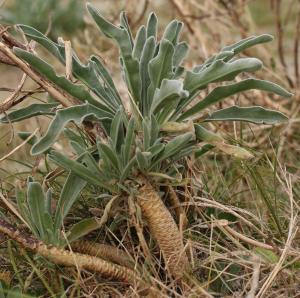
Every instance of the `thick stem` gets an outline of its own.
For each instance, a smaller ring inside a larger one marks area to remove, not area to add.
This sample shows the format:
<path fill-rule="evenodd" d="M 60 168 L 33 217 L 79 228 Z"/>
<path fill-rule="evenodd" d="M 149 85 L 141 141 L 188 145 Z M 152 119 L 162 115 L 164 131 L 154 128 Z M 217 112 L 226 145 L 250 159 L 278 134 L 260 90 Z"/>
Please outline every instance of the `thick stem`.
<path fill-rule="evenodd" d="M 182 237 L 176 224 L 172 216 L 160 198 L 158 194 L 148 181 L 144 181 L 144 185 L 139 188 L 139 193 L 137 197 L 138 203 L 140 205 L 143 215 L 147 221 L 151 233 L 157 242 L 162 252 L 167 267 L 169 271 L 175 278 L 180 279 L 183 277 L 184 272 L 188 270 L 189 264 L 187 256 L 184 247 Z"/>
<path fill-rule="evenodd" d="M 89 241 L 81 240 L 77 240 L 79 241 L 72 242 L 71 245 L 73 251 L 76 252 L 82 253 L 97 257 L 128 268 L 134 269 L 135 265 L 135 263 L 133 259 L 124 251 L 113 246 L 104 244 L 96 243 Z"/>
<path fill-rule="evenodd" d="M 99 273 L 103 276 L 131 284 L 140 283 L 140 279 L 138 275 L 132 270 L 128 268 L 115 264 L 93 256 L 89 256 L 84 254 L 76 253 L 62 249 L 54 247 L 47 246 L 40 241 L 24 233 L 19 231 L 9 223 L 2 219 L 0 219 L 0 231 L 21 244 L 24 247 L 31 250 L 40 255 L 48 259 L 57 264 L 68 266 L 75 266 L 79 269 L 85 269 Z"/>

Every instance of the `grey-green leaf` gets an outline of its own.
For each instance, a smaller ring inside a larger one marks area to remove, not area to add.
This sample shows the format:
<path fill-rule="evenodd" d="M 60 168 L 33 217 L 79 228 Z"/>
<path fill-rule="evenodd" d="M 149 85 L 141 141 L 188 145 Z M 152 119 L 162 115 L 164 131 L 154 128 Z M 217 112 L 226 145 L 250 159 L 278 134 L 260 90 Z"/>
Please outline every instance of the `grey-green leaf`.
<path fill-rule="evenodd" d="M 19 48 L 14 48 L 14 53 L 20 58 L 27 62 L 37 71 L 43 75 L 47 78 L 52 82 L 58 86 L 77 99 L 83 102 L 87 101 L 93 104 L 99 105 L 96 99 L 91 96 L 89 92 L 85 89 L 83 85 L 74 84 L 69 80 L 63 76 L 58 76 L 55 72 L 52 66 L 45 61 L 33 54 Z"/>
<path fill-rule="evenodd" d="M 141 26 L 138 31 L 136 35 L 135 42 L 134 40 L 134 45 L 132 55 L 134 59 L 140 60 L 141 54 L 146 41 L 146 30 L 145 26 Z"/>
<path fill-rule="evenodd" d="M 157 23 L 158 23 L 156 15 L 152 12 L 149 16 L 147 23 L 146 34 L 147 32 L 147 38 L 153 36 L 156 41 L 157 29 Z"/>
<path fill-rule="evenodd" d="M 263 108 L 259 106 L 247 107 L 242 107 L 235 106 L 219 110 L 211 114 L 205 121 L 242 121 L 254 123 L 259 124 L 274 124 L 287 121 L 289 119 L 285 115 L 280 112 Z"/>
<path fill-rule="evenodd" d="M 285 89 L 274 83 L 267 81 L 255 79 L 247 79 L 240 82 L 224 86 L 217 87 L 202 100 L 189 109 L 178 118 L 178 121 L 181 121 L 200 112 L 202 110 L 220 101 L 225 98 L 233 95 L 240 92 L 253 89 L 261 90 L 274 93 L 284 97 L 289 97 L 293 95 L 285 90 Z"/>
<path fill-rule="evenodd" d="M 222 80 L 232 80 L 239 74 L 243 72 L 254 72 L 262 67 L 262 63 L 259 59 L 253 58 L 241 58 L 232 62 L 223 62 L 222 60 L 218 60 L 214 62 L 208 67 L 202 71 L 198 73 L 192 72 L 187 72 L 184 82 L 184 88 L 188 90 L 192 94 L 198 90 L 205 87 L 210 83 Z"/>
<path fill-rule="evenodd" d="M 99 221 L 95 218 L 86 218 L 88 219 L 84 219 L 77 223 L 73 225 L 71 229 L 68 232 L 67 236 L 68 242 L 71 242 L 76 240 L 86 235 L 92 231 L 93 231 L 99 227 Z"/>
<path fill-rule="evenodd" d="M 102 179 L 105 177 L 95 176 L 93 172 L 91 171 L 86 167 L 80 163 L 74 160 L 69 159 L 68 157 L 58 152 L 54 151 L 53 150 L 49 156 L 49 157 L 52 161 L 69 171 L 71 171 L 78 176 L 83 179 L 88 183 L 96 185 L 113 192 L 114 188 L 115 187 L 111 186 Z"/>
<path fill-rule="evenodd" d="M 58 105 L 58 103 L 45 103 L 41 104 L 33 104 L 26 107 L 25 108 L 21 108 L 15 111 L 9 113 L 8 115 L 1 118 L 0 121 L 4 123 L 12 122 L 16 122 L 36 116 L 43 115 L 53 115 L 55 114 L 54 110 Z"/>
<path fill-rule="evenodd" d="M 27 197 L 28 203 L 29 208 L 32 219 L 39 233 L 39 236 L 43 239 L 45 235 L 45 231 L 44 227 L 43 216 L 45 209 L 45 198 L 44 193 L 40 184 L 41 183 L 35 182 L 29 182 L 28 185 Z"/>
<path fill-rule="evenodd" d="M 57 111 L 56 115 L 49 126 L 47 131 L 45 135 L 32 147 L 31 152 L 32 155 L 36 155 L 41 153 L 47 150 L 56 140 L 58 136 L 62 131 L 69 121 L 74 121 L 77 123 L 81 123 L 85 118 L 92 115 L 96 117 L 97 119 L 102 120 L 107 119 L 111 120 L 112 115 L 89 104 L 89 103 L 85 103 L 87 104 L 75 106 Z"/>
<path fill-rule="evenodd" d="M 61 229 L 63 221 L 65 217 L 66 216 L 78 197 L 80 193 L 85 186 L 86 185 L 86 181 L 78 176 L 71 172 L 70 172 L 65 182 L 57 204 L 55 216 L 55 222 L 54 220 L 55 229 Z"/>

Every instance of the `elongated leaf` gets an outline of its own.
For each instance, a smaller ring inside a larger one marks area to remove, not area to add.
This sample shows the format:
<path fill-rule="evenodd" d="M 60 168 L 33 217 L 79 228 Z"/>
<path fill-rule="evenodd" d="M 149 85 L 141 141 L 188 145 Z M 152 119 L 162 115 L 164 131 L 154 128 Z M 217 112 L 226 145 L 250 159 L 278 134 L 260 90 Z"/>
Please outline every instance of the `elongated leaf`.
<path fill-rule="evenodd" d="M 206 144 L 204 145 L 199 149 L 194 151 L 194 154 L 195 158 L 199 158 L 206 153 L 213 149 L 215 146 L 210 144 Z"/>
<path fill-rule="evenodd" d="M 108 37 L 114 39 L 118 44 L 120 48 L 124 69 L 126 77 L 126 81 L 131 92 L 136 101 L 138 101 L 140 96 L 140 85 L 139 70 L 138 72 L 139 66 L 138 61 L 132 57 L 132 48 L 131 39 L 128 31 L 124 28 L 117 27 L 103 18 L 99 11 L 89 4 L 87 4 L 88 11 L 91 15 L 101 31 Z"/>
<path fill-rule="evenodd" d="M 36 227 L 39 233 L 39 238 L 43 239 L 45 235 L 45 226 L 43 220 L 43 216 L 45 209 L 45 198 L 44 193 L 41 186 L 38 182 L 29 182 L 28 185 L 27 197 L 28 203 L 29 208 L 32 220 Z"/>
<path fill-rule="evenodd" d="M 123 156 L 124 160 L 124 164 L 125 166 L 128 162 L 131 156 L 131 152 L 133 144 L 134 138 L 134 134 L 135 124 L 134 117 L 131 117 L 131 118 L 128 125 L 124 143 L 124 147 L 123 152 L 124 150 Z"/>
<path fill-rule="evenodd" d="M 103 143 L 98 143 L 98 147 L 100 152 L 100 158 L 102 158 L 107 161 L 108 165 L 112 166 L 115 170 L 119 172 L 120 171 L 119 164 L 121 162 L 119 162 L 117 154 L 107 145 Z"/>
<path fill-rule="evenodd" d="M 16 122 L 36 116 L 43 115 L 53 115 L 56 113 L 53 111 L 58 105 L 58 103 L 44 103 L 42 104 L 33 104 L 27 107 L 19 109 L 15 111 L 9 113 L 8 115 L 1 118 L 0 121 L 4 123 L 12 122 Z"/>
<path fill-rule="evenodd" d="M 126 165 L 123 170 L 120 176 L 120 180 L 121 182 L 125 180 L 127 178 L 136 162 L 136 156 L 134 156 L 131 160 L 126 163 Z"/>
<path fill-rule="evenodd" d="M 87 101 L 93 104 L 99 104 L 89 93 L 82 85 L 75 84 L 63 76 L 57 76 L 52 66 L 40 58 L 33 54 L 19 48 L 15 48 L 14 53 L 20 58 L 24 60 L 30 64 L 32 68 L 33 68 L 47 78 L 52 82 L 61 88 L 66 91 L 77 99 L 84 102 Z"/>
<path fill-rule="evenodd" d="M 160 153 L 152 164 L 150 170 L 156 167 L 161 161 L 174 156 L 179 153 L 179 152 L 185 148 L 187 148 L 189 142 L 194 139 L 194 134 L 192 133 L 186 133 L 181 135 L 177 136 L 169 142 L 164 146 L 164 150 Z"/>
<path fill-rule="evenodd" d="M 99 59 L 95 56 L 91 56 L 90 61 L 94 62 L 93 67 L 99 75 L 105 85 L 104 88 L 104 90 L 108 90 L 113 96 L 114 97 L 116 106 L 118 106 L 122 105 L 122 101 L 111 76 L 109 72 L 104 66 L 100 59 Z"/>
<path fill-rule="evenodd" d="M 123 139 L 121 140 L 120 141 L 121 133 L 123 133 L 123 119 L 124 111 L 122 108 L 118 110 L 113 119 L 110 130 L 110 134 L 109 134 L 113 144 L 113 145 L 116 151 L 117 149 L 117 144 L 121 142 L 122 143 L 123 143 Z"/>
<path fill-rule="evenodd" d="M 195 105 L 191 108 L 190 108 L 178 118 L 178 121 L 181 121 L 200 112 L 202 110 L 220 101 L 225 98 L 233 95 L 240 92 L 253 89 L 261 90 L 275 93 L 281 96 L 289 97 L 293 95 L 278 85 L 274 83 L 267 81 L 255 79 L 247 79 L 240 82 L 232 84 L 225 86 L 221 86 L 216 88 L 207 96 L 201 101 Z"/>
<path fill-rule="evenodd" d="M 134 44 L 132 35 L 131 30 L 129 26 L 128 20 L 125 12 L 123 10 L 120 14 L 120 23 L 121 27 L 125 28 L 129 36 L 130 41 L 132 49 Z"/>
<path fill-rule="evenodd" d="M 112 118 L 111 114 L 101 110 L 87 103 L 82 105 L 75 106 L 57 111 L 56 115 L 49 126 L 47 131 L 44 137 L 43 137 L 32 147 L 31 152 L 32 155 L 36 155 L 41 153 L 47 150 L 56 140 L 58 136 L 62 131 L 69 121 L 75 121 L 76 123 L 80 123 L 87 117 L 93 115 L 99 120 L 110 119 Z"/>
<path fill-rule="evenodd" d="M 172 20 L 166 27 L 166 28 L 164 32 L 162 39 L 165 39 L 169 41 L 173 44 L 175 45 L 177 40 L 178 36 L 179 35 L 182 24 L 180 26 L 180 22 L 179 22 L 176 20 Z M 179 29 L 178 27 L 179 25 Z"/>
<path fill-rule="evenodd" d="M 166 144 L 163 156 L 165 157 L 163 158 L 167 158 L 175 154 L 180 151 L 183 147 L 187 145 L 189 141 L 191 141 L 193 138 L 194 137 L 192 133 L 186 133 L 182 135 L 176 137 L 168 143 Z"/>
<path fill-rule="evenodd" d="M 138 150 L 137 149 L 136 155 L 136 159 L 138 166 L 141 171 L 145 171 L 149 166 L 149 164 L 150 152 L 142 152 Z"/>
<path fill-rule="evenodd" d="M 163 39 L 160 44 L 159 51 L 156 57 L 151 60 L 149 64 L 149 73 L 152 84 L 154 88 L 159 88 L 160 86 L 161 81 L 165 78 L 169 78 L 172 74 L 172 61 L 174 52 L 174 48 L 170 41 Z"/>
<path fill-rule="evenodd" d="M 99 68 L 96 66 L 94 61 L 92 61 L 93 57 L 89 59 L 86 65 L 82 64 L 79 59 L 73 51 L 72 66 L 72 71 L 76 78 L 77 78 L 88 87 L 104 101 L 107 105 L 109 107 L 114 104 L 106 91 L 103 85 L 100 81 L 98 75 Z M 19 26 L 27 37 L 33 39 L 44 47 L 53 55 L 60 60 L 61 63 L 65 64 L 65 48 L 64 44 L 59 44 L 54 42 L 48 38 L 43 34 L 37 30 L 29 26 L 25 25 L 19 25 Z M 97 107 L 103 108 L 103 104 L 97 102 Z M 119 104 L 116 105 L 119 106 Z"/>
<path fill-rule="evenodd" d="M 62 228 L 62 224 L 65 217 L 69 212 L 71 208 L 75 202 L 83 188 L 85 187 L 86 183 L 86 181 L 71 172 L 70 172 L 61 192 L 56 208 L 54 223 L 55 228 L 60 230 Z"/>
<path fill-rule="evenodd" d="M 18 136 L 23 140 L 25 140 L 32 135 L 32 132 L 18 132 Z M 32 137 L 32 138 L 27 141 L 27 145 L 28 144 L 32 146 L 37 142 L 38 138 L 35 136 Z"/>
<path fill-rule="evenodd" d="M 151 84 L 148 89 L 147 100 L 151 104 L 152 99 L 155 89 L 160 87 L 160 85 L 163 79 L 168 79 L 172 77 L 173 73 L 173 68 L 172 63 L 174 51 L 174 47 L 170 41 L 163 39 L 160 44 L 159 51 L 157 55 L 149 63 L 149 73 Z"/>
<path fill-rule="evenodd" d="M 222 50 L 222 52 L 227 51 L 234 51 L 234 53 L 235 55 L 239 53 L 248 48 L 258 44 L 269 42 L 273 40 L 273 36 L 268 34 L 264 34 L 257 36 L 253 36 L 242 40 L 232 45 L 224 47 Z"/>
<path fill-rule="evenodd" d="M 262 35 L 249 37 L 239 41 L 239 42 L 233 44 L 225 47 L 217 54 L 213 56 L 208 59 L 201 65 L 195 67 L 193 71 L 198 72 L 204 68 L 208 66 L 213 62 L 217 60 L 222 60 L 226 62 L 228 61 L 236 55 L 244 50 L 248 48 L 256 45 L 262 43 L 268 42 L 273 40 L 272 36 L 268 34 L 264 34 Z"/>
<path fill-rule="evenodd" d="M 149 63 L 152 58 L 153 58 L 155 50 L 155 41 L 153 36 L 152 36 L 147 39 L 142 51 L 141 56 L 139 67 L 141 82 L 141 104 L 143 108 L 144 115 L 148 114 L 150 104 L 148 103 L 147 98 L 147 90 L 151 82 L 149 73 L 148 68 Z"/>
<path fill-rule="evenodd" d="M 73 225 L 69 231 L 68 230 L 67 237 L 69 243 L 70 243 L 88 234 L 98 228 L 99 228 L 99 221 L 95 218 L 86 218 L 88 219 L 84 219 L 77 223 Z"/>
<path fill-rule="evenodd" d="M 274 124 L 282 122 L 289 120 L 285 115 L 277 111 L 271 110 L 266 109 L 258 106 L 248 107 L 242 107 L 234 106 L 232 107 L 223 109 L 215 112 L 210 115 L 205 121 L 244 121 L 259 124 Z"/>
<path fill-rule="evenodd" d="M 141 26 L 138 31 L 135 39 L 134 44 L 132 55 L 134 59 L 140 60 L 140 59 L 142 52 L 144 46 L 146 41 L 146 30 L 145 26 Z"/>
<path fill-rule="evenodd" d="M 28 225 L 33 233 L 36 235 L 39 235 L 38 229 L 37 228 L 33 221 L 33 219 L 30 214 L 29 206 L 26 200 L 26 197 L 25 192 L 24 192 L 17 187 L 16 190 L 16 196 L 18 208 L 21 214 L 21 215 Z"/>
<path fill-rule="evenodd" d="M 146 31 L 147 35 L 147 39 L 148 38 L 152 36 L 153 36 L 156 41 L 157 29 L 157 25 L 158 21 L 157 20 L 157 16 L 152 12 L 149 16 L 148 18 Z"/>
<path fill-rule="evenodd" d="M 55 229 L 61 229 L 63 221 L 65 217 L 66 216 L 78 197 L 80 193 L 85 186 L 86 185 L 86 181 L 78 176 L 70 172 L 66 180 L 59 198 L 56 209 L 54 224 Z"/>
<path fill-rule="evenodd" d="M 247 150 L 241 147 L 232 145 L 231 144 L 227 144 L 225 138 L 224 140 L 221 136 L 206 129 L 203 126 L 196 124 L 195 125 L 196 140 L 203 141 L 217 148 L 221 151 L 236 158 L 241 159 L 248 159 L 253 158 L 253 155 Z M 203 151 L 198 151 L 196 155 L 198 156 L 202 155 Z"/>
<path fill-rule="evenodd" d="M 113 192 L 114 191 L 114 187 L 110 185 L 105 181 L 101 178 L 105 177 L 95 176 L 93 172 L 91 171 L 86 167 L 80 163 L 76 161 L 70 159 L 66 156 L 58 152 L 52 151 L 49 157 L 52 161 L 69 171 L 71 171 L 76 175 L 83 179 L 88 183 L 96 185 Z"/>
<path fill-rule="evenodd" d="M 243 72 L 254 72 L 262 67 L 262 62 L 255 58 L 241 58 L 232 62 L 225 62 L 218 60 L 213 63 L 208 67 L 202 71 L 198 73 L 192 72 L 187 72 L 184 82 L 184 88 L 191 93 L 193 93 L 198 90 L 205 87 L 210 83 L 222 80 L 232 80 L 239 74 Z"/>
<path fill-rule="evenodd" d="M 189 47 L 187 43 L 186 42 L 182 42 L 177 45 L 176 45 L 174 54 L 173 59 L 173 65 L 174 67 L 178 67 L 182 62 L 187 55 L 188 53 Z"/>

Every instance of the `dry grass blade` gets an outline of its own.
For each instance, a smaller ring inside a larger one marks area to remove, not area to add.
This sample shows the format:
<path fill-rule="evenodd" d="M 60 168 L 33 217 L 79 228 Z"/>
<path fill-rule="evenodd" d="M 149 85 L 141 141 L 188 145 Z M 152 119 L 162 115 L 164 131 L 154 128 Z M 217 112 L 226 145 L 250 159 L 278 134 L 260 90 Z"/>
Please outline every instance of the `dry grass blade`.
<path fill-rule="evenodd" d="M 17 151 L 26 144 L 29 140 L 35 136 L 39 129 L 38 127 L 31 135 L 24 140 L 21 144 L 16 147 L 11 151 L 7 154 L 1 158 L 0 157 L 0 162 L 4 161 L 6 159 L 16 152 Z"/>
<path fill-rule="evenodd" d="M 291 248 L 292 243 L 296 235 L 299 228 L 298 225 L 298 212 L 294 212 L 294 201 L 291 181 L 291 177 L 286 175 L 285 180 L 286 186 L 286 190 L 289 196 L 290 204 L 290 217 L 289 228 L 286 242 L 283 250 L 279 259 L 277 263 L 260 289 L 258 293 L 255 297 L 258 298 L 264 297 L 264 296 L 269 288 L 271 287 L 273 282 L 278 274 L 282 268 L 283 264 L 287 257 Z"/>
<path fill-rule="evenodd" d="M 50 94 L 65 107 L 71 106 L 72 104 L 77 103 L 77 100 L 58 87 L 53 85 L 52 83 L 42 76 L 37 73 L 33 70 L 24 62 L 15 55 L 8 46 L 1 42 L 0 43 L 0 52 L 1 52 L 14 62 L 23 71 L 32 79 L 38 84 L 44 88 Z"/>

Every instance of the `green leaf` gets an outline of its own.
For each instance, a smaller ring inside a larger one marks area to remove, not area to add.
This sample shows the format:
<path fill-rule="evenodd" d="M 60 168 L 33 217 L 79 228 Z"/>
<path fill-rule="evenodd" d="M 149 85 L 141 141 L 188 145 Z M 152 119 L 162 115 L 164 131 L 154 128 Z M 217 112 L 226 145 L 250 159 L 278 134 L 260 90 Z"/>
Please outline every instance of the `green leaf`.
<path fill-rule="evenodd" d="M 155 160 L 151 165 L 150 170 L 151 170 L 161 163 L 161 161 L 168 159 L 166 158 L 171 158 L 177 154 L 182 150 L 187 148 L 190 141 L 194 140 L 194 134 L 192 133 L 187 133 L 177 136 L 165 145 L 164 150 L 159 154 L 158 155 Z"/>
<path fill-rule="evenodd" d="M 103 143 L 98 143 L 97 145 L 99 149 L 100 153 L 100 156 L 101 160 L 102 158 L 118 172 L 120 171 L 119 162 L 117 154 L 107 145 Z"/>
<path fill-rule="evenodd" d="M 164 78 L 168 78 L 171 77 L 172 73 L 172 61 L 174 52 L 174 48 L 170 41 L 163 39 L 160 44 L 159 51 L 156 57 L 155 57 L 150 61 L 149 66 L 149 73 L 151 81 L 152 84 L 154 88 L 156 88 L 160 87 L 161 82 Z"/>
<path fill-rule="evenodd" d="M 105 90 L 104 86 L 100 83 L 98 72 L 99 74 L 99 69 L 94 61 L 96 58 L 92 56 L 88 61 L 86 65 L 82 64 L 73 51 L 72 67 L 72 71 L 76 78 L 77 78 L 88 87 L 106 103 L 108 107 L 109 107 L 115 103 L 111 101 L 111 98 Z M 37 30 L 29 26 L 25 25 L 19 25 L 19 26 L 27 37 L 33 39 L 44 47 L 53 55 L 57 58 L 65 65 L 65 48 L 64 44 L 58 44 L 54 42 L 48 38 L 43 34 Z M 102 104 L 97 102 L 97 107 L 104 108 Z M 119 106 L 119 104 L 116 105 Z M 114 110 L 111 111 L 114 112 Z"/>
<path fill-rule="evenodd" d="M 141 85 L 140 87 L 139 66 L 138 61 L 132 57 L 132 47 L 131 40 L 130 36 L 128 32 L 125 28 L 121 28 L 114 25 L 103 18 L 99 11 L 89 4 L 87 4 L 88 11 L 91 15 L 101 31 L 108 37 L 114 39 L 118 43 L 121 53 L 125 75 L 126 77 L 126 82 L 133 97 L 137 102 L 139 99 Z"/>
<path fill-rule="evenodd" d="M 124 164 L 125 166 L 128 162 L 131 156 L 132 147 L 134 144 L 133 145 L 135 134 L 134 136 L 135 122 L 134 117 L 132 117 L 130 118 L 125 137 L 123 153 L 124 160 Z"/>
<path fill-rule="evenodd" d="M 29 182 L 28 185 L 27 197 L 30 214 L 33 222 L 38 230 L 40 239 L 44 239 L 45 235 L 45 227 L 43 219 L 43 215 L 45 210 L 45 196 L 42 188 L 39 182 Z"/>
<path fill-rule="evenodd" d="M 262 257 L 268 262 L 272 264 L 274 264 L 278 263 L 279 259 L 279 256 L 277 255 L 271 250 L 259 247 L 256 247 L 254 250 L 254 252 L 258 255 Z"/>
<path fill-rule="evenodd" d="M 143 111 L 144 115 L 147 115 L 149 110 L 149 105 L 147 97 L 147 91 L 149 86 L 151 82 L 148 67 L 150 61 L 153 57 L 155 52 L 155 41 L 153 36 L 152 36 L 147 39 L 142 51 L 141 56 L 139 67 L 140 76 L 141 80 L 141 104 L 140 104 L 143 108 L 142 112 Z"/>
<path fill-rule="evenodd" d="M 88 234 L 93 231 L 99 227 L 99 221 L 95 218 L 86 218 L 88 219 L 84 219 L 77 223 L 73 225 L 67 234 L 67 239 L 70 243 Z"/>
<path fill-rule="evenodd" d="M 152 36 L 153 36 L 156 41 L 157 29 L 157 25 L 158 21 L 157 20 L 157 16 L 152 11 L 149 16 L 148 18 L 146 31 L 147 35 L 147 39 Z"/>
<path fill-rule="evenodd" d="M 146 40 L 146 30 L 145 26 L 141 26 L 138 31 L 136 35 L 135 42 L 134 40 L 134 45 L 132 55 L 134 59 L 140 60 L 141 56 Z"/>
<path fill-rule="evenodd" d="M 131 47 L 133 48 L 134 43 L 133 40 L 132 34 L 130 29 L 127 17 L 125 12 L 123 10 L 120 14 L 120 25 L 124 28 L 125 28 L 128 34 L 130 39 Z"/>
<path fill-rule="evenodd" d="M 138 166 L 141 171 L 145 171 L 149 166 L 149 164 L 150 152 L 142 152 L 138 150 L 137 149 L 136 155 L 136 159 Z"/>
<path fill-rule="evenodd" d="M 267 81 L 255 79 L 247 79 L 240 82 L 224 86 L 217 87 L 202 100 L 189 109 L 178 118 L 178 121 L 181 121 L 200 112 L 202 110 L 220 101 L 225 98 L 233 95 L 237 93 L 252 89 L 261 90 L 269 92 L 272 92 L 281 96 L 288 97 L 292 96 L 292 94 L 285 90 L 285 89 L 274 83 Z"/>
<path fill-rule="evenodd" d="M 96 72 L 101 78 L 105 86 L 104 87 L 104 91 L 108 90 L 111 93 L 115 100 L 115 103 L 116 107 L 122 105 L 122 101 L 111 76 L 109 72 L 104 66 L 100 59 L 99 59 L 95 56 L 91 56 L 90 61 L 94 62 L 93 67 Z"/>
<path fill-rule="evenodd" d="M 168 79 L 172 77 L 173 73 L 173 67 L 172 63 L 174 51 L 174 47 L 170 41 L 163 39 L 160 44 L 159 51 L 156 57 L 153 58 L 149 63 L 149 73 L 151 84 L 148 89 L 148 93 L 147 95 L 148 99 L 148 103 L 152 103 L 152 97 L 156 88 L 159 88 L 163 79 Z"/>
<path fill-rule="evenodd" d="M 225 140 L 219 135 L 208 130 L 201 125 L 197 124 L 194 125 L 195 130 L 195 134 L 197 142 L 198 141 L 204 141 L 210 143 L 220 142 L 224 142 Z"/>
<path fill-rule="evenodd" d="M 71 171 L 76 175 L 83 179 L 87 182 L 91 184 L 99 186 L 112 192 L 116 189 L 115 188 L 107 183 L 108 182 L 104 180 L 104 177 L 99 176 L 95 176 L 93 172 L 91 171 L 86 167 L 80 163 L 76 161 L 70 159 L 66 156 L 58 152 L 54 151 L 53 150 L 49 156 L 49 159 L 69 171 Z"/>
<path fill-rule="evenodd" d="M 176 137 L 172 140 L 166 144 L 165 149 L 163 154 L 164 158 L 168 158 L 177 153 L 189 143 L 194 137 L 195 136 L 191 133 L 186 133 Z"/>
<path fill-rule="evenodd" d="M 253 58 L 241 58 L 232 62 L 224 62 L 220 60 L 215 61 L 208 67 L 198 73 L 188 71 L 185 78 L 184 83 L 184 88 L 193 94 L 198 90 L 205 87 L 210 83 L 218 81 L 232 80 L 239 74 L 243 72 L 254 72 L 262 67 L 262 63 L 259 59 Z"/>
<path fill-rule="evenodd" d="M 65 182 L 58 201 L 55 214 L 54 227 L 59 230 L 62 228 L 62 224 L 65 217 L 77 199 L 80 193 L 85 186 L 86 185 L 86 181 L 78 176 L 71 172 L 70 172 Z"/>
<path fill-rule="evenodd" d="M 30 136 L 32 135 L 32 132 L 18 132 L 18 136 L 23 140 L 25 140 Z M 32 146 L 36 143 L 38 138 L 35 136 L 33 136 L 28 142 L 27 140 L 27 144 L 31 145 Z"/>
<path fill-rule="evenodd" d="M 134 156 L 130 161 L 126 163 L 126 165 L 123 170 L 120 176 L 120 180 L 121 182 L 125 180 L 128 176 L 129 174 L 136 162 L 136 156 Z"/>
<path fill-rule="evenodd" d="M 17 187 L 16 190 L 16 196 L 18 208 L 21 214 L 21 215 L 28 225 L 32 231 L 34 235 L 39 235 L 37 228 L 33 222 L 33 218 L 31 217 L 30 212 L 28 206 L 28 202 L 27 204 L 26 197 L 25 192 L 24 192 Z"/>
<path fill-rule="evenodd" d="M 212 63 L 217 60 L 222 60 L 226 62 L 228 61 L 236 55 L 246 49 L 255 45 L 271 41 L 274 40 L 272 36 L 268 34 L 264 34 L 262 35 L 249 37 L 239 41 L 239 42 L 233 44 L 225 47 L 221 50 L 221 52 L 213 56 L 208 59 L 201 65 L 195 67 L 193 71 L 198 72 L 200 71 L 211 64 Z"/>
<path fill-rule="evenodd" d="M 216 147 L 215 146 L 210 144 L 206 144 L 204 145 L 199 149 L 194 151 L 194 154 L 195 158 L 199 158 L 203 155 L 208 152 L 212 149 Z"/>
<path fill-rule="evenodd" d="M 162 109 L 169 106 L 172 102 L 177 100 L 180 98 L 185 98 L 190 94 L 185 90 L 183 88 L 183 84 L 181 81 L 177 80 L 170 80 L 164 79 L 161 84 L 160 88 L 156 89 L 151 107 L 151 113 L 157 114 L 155 113 L 157 113 Z"/>
<path fill-rule="evenodd" d="M 210 115 L 205 121 L 244 121 L 259 124 L 274 124 L 282 122 L 289 120 L 285 115 L 277 111 L 271 110 L 266 109 L 258 106 L 249 107 L 245 107 L 231 106 L 233 107 L 226 108 L 215 112 Z"/>
<path fill-rule="evenodd" d="M 178 67 L 182 62 L 187 55 L 188 53 L 189 47 L 187 43 L 186 42 L 182 42 L 177 45 L 176 45 L 174 54 L 173 59 L 173 67 Z"/>
<path fill-rule="evenodd" d="M 235 55 L 241 52 L 246 49 L 255 45 L 272 41 L 274 39 L 272 35 L 266 34 L 261 34 L 263 35 L 249 37 L 238 42 L 229 46 L 224 47 L 221 51 L 223 52 L 226 51 L 233 51 Z"/>
<path fill-rule="evenodd" d="M 47 150 L 56 140 L 58 136 L 62 131 L 67 124 L 71 121 L 75 121 L 77 123 L 81 123 L 86 117 L 94 115 L 99 120 L 111 119 L 112 115 L 93 106 L 88 103 L 85 104 L 74 106 L 57 111 L 56 115 L 49 126 L 47 131 L 44 137 L 43 137 L 32 147 L 31 152 L 32 155 L 36 155 L 41 153 Z"/>
<path fill-rule="evenodd" d="M 45 61 L 33 54 L 19 48 L 14 48 L 14 53 L 20 58 L 24 60 L 29 63 L 31 67 L 43 75 L 56 85 L 66 91 L 71 95 L 77 99 L 83 102 L 87 101 L 92 104 L 99 105 L 100 103 L 94 98 L 90 94 L 84 87 L 83 85 L 74 84 L 64 76 L 58 76 L 55 72 L 52 66 Z"/>
<path fill-rule="evenodd" d="M 169 41 L 173 44 L 175 45 L 179 34 L 180 33 L 180 29 L 179 31 L 178 29 L 178 25 L 181 30 L 180 26 L 183 24 L 179 25 L 181 23 L 176 20 L 172 20 L 166 27 L 166 28 L 163 35 L 162 40 L 164 39 Z"/>
<path fill-rule="evenodd" d="M 27 107 L 19 109 L 15 111 L 11 112 L 6 116 L 2 117 L 0 120 L 0 122 L 7 123 L 12 122 L 16 122 L 36 116 L 43 115 L 53 115 L 56 113 L 53 111 L 58 105 L 58 103 L 44 103 L 42 104 L 34 104 L 30 105 Z"/>
<path fill-rule="evenodd" d="M 123 142 L 123 138 L 122 140 L 120 139 L 123 132 L 123 118 L 124 112 L 123 108 L 120 108 L 115 115 L 112 122 L 110 130 L 110 134 L 109 134 L 113 144 L 115 150 L 117 150 L 117 144 L 121 142 L 122 144 Z"/>

